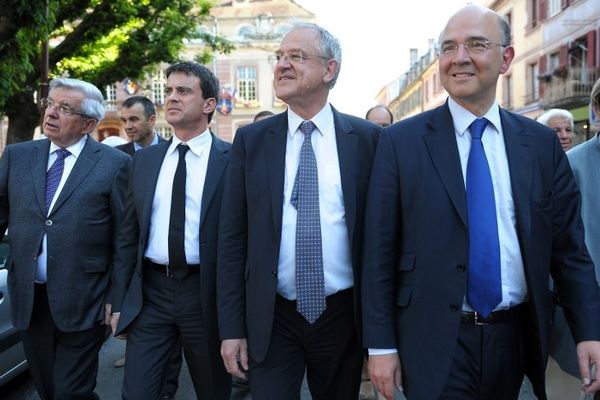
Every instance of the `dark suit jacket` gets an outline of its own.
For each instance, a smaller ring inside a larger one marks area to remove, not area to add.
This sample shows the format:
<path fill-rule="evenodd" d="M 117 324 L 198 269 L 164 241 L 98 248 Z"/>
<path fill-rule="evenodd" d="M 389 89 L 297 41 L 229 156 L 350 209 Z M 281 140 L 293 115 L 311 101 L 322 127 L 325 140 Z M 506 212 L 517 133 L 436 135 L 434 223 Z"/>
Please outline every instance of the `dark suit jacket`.
<path fill-rule="evenodd" d="M 281 235 L 287 125 L 287 113 L 283 113 L 237 130 L 235 137 L 223 200 L 219 248 L 218 293 L 219 326 L 222 339 L 248 338 L 250 356 L 258 362 L 264 359 L 269 346 L 277 286 L 278 261 Z M 380 130 L 378 126 L 358 118 L 340 113 L 333 109 L 346 219 L 352 255 L 355 289 L 355 299 L 360 299 L 359 284 L 365 202 L 372 162 Z M 355 301 L 357 324 L 360 320 L 359 301 Z"/>
<path fill-rule="evenodd" d="M 468 261 L 468 230 L 465 189 L 452 119 L 449 108 L 445 105 L 394 125 L 382 134 L 374 164 L 367 210 L 365 265 L 363 276 L 363 312 L 364 346 L 371 348 L 397 348 L 401 359 L 405 393 L 411 399 L 438 399 L 449 372 L 459 329 L 461 309 L 466 288 Z M 518 238 L 523 260 L 530 305 L 529 327 L 526 332 L 526 369 L 538 397 L 545 398 L 543 382 L 548 350 L 548 341 L 553 305 L 549 284 L 550 273 L 557 283 L 560 297 L 576 340 L 600 339 L 600 293 L 594 277 L 593 265 L 585 247 L 582 223 L 579 215 L 580 197 L 567 160 L 553 131 L 527 118 L 500 110 L 509 166 Z"/>
<path fill-rule="evenodd" d="M 25 329 L 29 327 L 34 301 L 34 280 L 39 250 L 43 235 L 47 234 L 47 288 L 50 310 L 56 326 L 62 331 L 71 332 L 89 329 L 104 318 L 104 304 L 109 290 L 116 239 L 116 232 L 123 215 L 125 195 L 131 159 L 122 153 L 88 138 L 84 147 L 60 194 L 50 215 L 46 217 L 45 202 L 46 173 L 50 143 L 48 139 L 26 142 L 7 146 L 0 161 L 0 237 L 9 228 L 11 254 L 8 264 L 13 324 L 18 329 Z"/>
<path fill-rule="evenodd" d="M 152 206 L 156 185 L 162 162 L 172 141 L 166 141 L 139 151 L 134 159 L 127 200 L 125 219 L 119 236 L 118 261 L 116 265 L 117 273 L 114 295 L 113 310 L 121 312 L 116 334 L 124 333 L 141 311 L 143 305 L 142 276 L 144 272 L 142 263 L 148 239 Z M 228 164 L 230 145 L 214 136 L 210 152 L 201 205 L 200 230 L 201 286 L 198 291 L 202 297 L 202 304 L 209 343 L 212 348 L 220 348 L 217 328 L 216 305 L 216 270 L 218 225 L 225 172 Z"/>
<path fill-rule="evenodd" d="M 133 141 L 130 142 L 117 146 L 115 146 L 115 148 L 124 152 L 128 154 L 132 157 L 136 154 L 134 143 Z M 159 135 L 158 136 L 158 142 L 157 144 L 161 143 L 165 141 L 166 140 Z"/>

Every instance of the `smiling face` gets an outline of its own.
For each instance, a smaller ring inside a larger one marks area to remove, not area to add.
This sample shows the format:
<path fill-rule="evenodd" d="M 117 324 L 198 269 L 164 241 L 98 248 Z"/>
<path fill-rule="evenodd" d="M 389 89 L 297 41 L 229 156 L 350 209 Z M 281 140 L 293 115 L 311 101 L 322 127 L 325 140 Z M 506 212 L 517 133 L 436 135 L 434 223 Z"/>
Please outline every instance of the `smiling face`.
<path fill-rule="evenodd" d="M 498 77 L 507 71 L 514 57 L 514 49 L 510 46 L 505 47 L 496 45 L 492 45 L 486 50 L 480 53 L 468 52 L 462 44 L 468 41 L 487 41 L 499 44 L 506 44 L 498 16 L 489 10 L 478 6 L 467 6 L 456 13 L 449 21 L 440 38 L 442 46 L 446 43 L 452 43 L 460 45 L 453 54 L 440 54 L 439 65 L 440 78 L 443 86 L 454 100 L 466 109 L 479 116 L 486 112 L 494 102 Z"/>
<path fill-rule="evenodd" d="M 274 86 L 277 97 L 287 103 L 298 115 L 309 114 L 314 110 L 319 111 L 326 103 L 329 91 L 329 86 L 337 69 L 337 62 L 326 58 L 321 54 L 319 33 L 315 30 L 307 28 L 295 28 L 285 36 L 277 53 L 284 55 L 275 65 L 274 78 Z M 302 61 L 293 61 L 289 54 L 298 52 L 303 54 Z"/>
<path fill-rule="evenodd" d="M 65 148 L 78 142 L 83 136 L 92 131 L 96 123 L 94 119 L 74 113 L 69 115 L 66 114 L 60 110 L 60 106 L 64 105 L 73 110 L 79 113 L 81 103 L 85 97 L 83 93 L 77 90 L 62 87 L 58 87 L 51 90 L 47 98 L 52 99 L 53 105 L 45 109 L 42 129 L 47 138 L 58 146 Z"/>

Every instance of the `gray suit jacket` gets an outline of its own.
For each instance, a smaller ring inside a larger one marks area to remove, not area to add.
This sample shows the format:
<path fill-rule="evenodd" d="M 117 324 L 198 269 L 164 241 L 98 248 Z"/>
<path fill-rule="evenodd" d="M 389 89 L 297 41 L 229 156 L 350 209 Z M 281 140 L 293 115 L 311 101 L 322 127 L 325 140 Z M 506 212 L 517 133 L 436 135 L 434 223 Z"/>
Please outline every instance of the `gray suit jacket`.
<path fill-rule="evenodd" d="M 89 329 L 103 319 L 105 302 L 108 295 L 112 269 L 112 262 L 116 241 L 116 231 L 124 209 L 124 200 L 131 160 L 127 155 L 88 138 L 50 214 L 46 216 L 45 205 L 46 174 L 50 143 L 47 139 L 21 143 L 7 146 L 0 160 L 0 239 L 9 230 L 11 252 L 7 265 L 13 324 L 18 329 L 25 329 L 29 327 L 34 301 L 34 282 L 38 255 L 43 236 L 47 234 L 47 288 L 50 311 L 57 327 L 62 331 L 71 332 Z"/>
<path fill-rule="evenodd" d="M 592 260 L 595 266 L 596 280 L 600 279 L 600 211 L 598 207 L 600 203 L 600 135 L 597 135 L 590 140 L 570 150 L 567 154 L 576 182 L 581 192 L 582 199 L 581 214 L 585 229 L 585 241 Z M 566 321 L 562 307 L 557 307 L 554 316 L 554 324 L 551 337 L 550 353 L 564 371 L 574 376 L 579 377 L 578 365 L 574 341 Z"/>

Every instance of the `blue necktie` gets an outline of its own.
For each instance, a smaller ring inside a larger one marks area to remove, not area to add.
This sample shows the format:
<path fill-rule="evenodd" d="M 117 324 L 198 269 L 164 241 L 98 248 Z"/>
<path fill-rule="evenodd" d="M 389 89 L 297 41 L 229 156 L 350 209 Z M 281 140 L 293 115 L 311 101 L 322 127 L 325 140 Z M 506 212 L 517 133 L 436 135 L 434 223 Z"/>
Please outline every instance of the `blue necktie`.
<path fill-rule="evenodd" d="M 316 158 L 312 147 L 311 136 L 313 131 L 316 127 L 312 121 L 305 121 L 300 125 L 300 129 L 305 135 L 300 152 L 299 163 L 290 201 L 297 211 L 296 242 L 296 273 L 297 311 L 311 324 L 315 323 L 326 307 L 324 284 L 323 265 L 319 199 L 318 174 Z"/>
<path fill-rule="evenodd" d="M 56 159 L 47 172 L 45 199 L 46 213 L 50 212 L 50 206 L 51 204 L 62 177 L 64 169 L 64 162 L 65 158 L 71 154 L 67 149 L 61 148 L 56 151 L 57 157 Z"/>
<path fill-rule="evenodd" d="M 483 317 L 487 317 L 502 300 L 499 240 L 494 191 L 489 167 L 481 139 L 483 133 L 489 121 L 484 118 L 478 118 L 470 126 L 472 140 L 467 167 L 466 187 L 469 230 L 469 267 L 467 295 L 467 300 L 474 310 Z"/>

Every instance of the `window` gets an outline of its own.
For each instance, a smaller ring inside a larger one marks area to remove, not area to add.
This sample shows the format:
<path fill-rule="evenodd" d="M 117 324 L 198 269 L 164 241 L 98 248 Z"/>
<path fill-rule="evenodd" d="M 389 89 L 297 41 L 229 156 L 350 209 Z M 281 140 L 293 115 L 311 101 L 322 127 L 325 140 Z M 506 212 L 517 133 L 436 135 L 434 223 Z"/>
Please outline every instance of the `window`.
<path fill-rule="evenodd" d="M 237 96 L 239 100 L 245 104 L 249 102 L 256 102 L 257 98 L 256 68 L 252 67 L 239 67 L 237 70 Z"/>
<path fill-rule="evenodd" d="M 166 139 L 170 138 L 173 134 L 172 129 L 170 126 L 159 126 L 155 128 L 158 132 L 160 136 Z"/>
<path fill-rule="evenodd" d="M 164 104 L 165 100 L 165 90 L 166 78 L 163 70 L 158 70 L 152 77 L 152 81 L 151 85 L 152 91 L 152 100 L 156 105 L 160 105 Z"/>
<path fill-rule="evenodd" d="M 538 24 L 538 0 L 529 0 L 529 15 L 530 27 L 533 28 L 537 26 Z"/>
<path fill-rule="evenodd" d="M 551 73 L 559 68 L 560 64 L 560 58 L 559 51 L 555 53 L 551 54 L 549 58 L 548 71 L 549 72 Z"/>
<path fill-rule="evenodd" d="M 117 98 L 117 89 L 116 84 L 106 85 L 106 98 L 107 102 L 115 102 Z"/>
<path fill-rule="evenodd" d="M 548 0 L 548 17 L 551 17 L 559 13 L 561 9 L 561 0 Z"/>
<path fill-rule="evenodd" d="M 539 64 L 535 63 L 528 66 L 528 74 L 529 86 L 528 101 L 536 101 L 539 97 L 539 82 L 538 78 L 539 72 L 538 65 Z"/>

